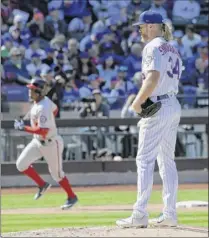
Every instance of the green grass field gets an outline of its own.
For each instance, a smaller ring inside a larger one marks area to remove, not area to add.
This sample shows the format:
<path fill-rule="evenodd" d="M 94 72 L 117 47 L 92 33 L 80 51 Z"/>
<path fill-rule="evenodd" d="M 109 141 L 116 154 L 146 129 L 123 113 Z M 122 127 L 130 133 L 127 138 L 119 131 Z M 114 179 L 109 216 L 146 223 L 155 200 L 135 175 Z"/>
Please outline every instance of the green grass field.
<path fill-rule="evenodd" d="M 3 195 L 1 205 L 3 210 L 4 209 L 31 208 L 54 207 L 59 207 L 65 200 L 65 196 L 64 192 L 62 193 L 51 193 L 51 192 L 43 196 L 40 200 L 34 201 L 33 198 L 34 194 L 17 194 L 13 195 L 11 194 Z M 79 198 L 79 203 L 81 206 L 102 205 L 122 205 L 133 204 L 136 199 L 136 191 L 106 191 L 98 192 L 92 191 L 94 192 L 78 192 L 77 194 Z M 180 190 L 178 194 L 178 201 L 197 200 L 208 201 L 208 190 Z M 151 196 L 150 203 L 155 204 L 162 204 L 161 191 L 153 191 Z"/>
<path fill-rule="evenodd" d="M 101 226 L 114 225 L 116 219 L 129 216 L 130 212 L 119 211 L 115 212 L 90 213 L 86 212 L 77 214 L 73 213 L 47 214 L 25 214 L 18 215 L 16 214 L 2 215 L 2 232 L 7 232 L 29 230 L 33 230 L 45 228 L 52 228 L 76 226 Z M 65 193 L 47 193 L 44 197 L 37 201 L 33 200 L 33 194 L 12 194 L 2 195 L 2 199 L 1 204 L 3 209 L 32 208 L 59 207 L 65 200 Z M 101 192 L 78 192 L 79 202 L 79 206 L 106 205 L 123 205 L 134 204 L 136 197 L 136 192 L 128 191 L 118 191 L 112 192 L 105 191 Z M 192 226 L 204 227 L 208 227 L 208 211 L 196 212 L 178 212 L 179 223 Z M 180 190 L 178 196 L 178 201 L 197 200 L 208 201 L 208 190 Z M 153 191 L 150 201 L 153 204 L 162 204 L 161 191 Z M 161 211 L 158 213 L 153 213 L 149 215 L 152 217 L 157 216 Z"/>

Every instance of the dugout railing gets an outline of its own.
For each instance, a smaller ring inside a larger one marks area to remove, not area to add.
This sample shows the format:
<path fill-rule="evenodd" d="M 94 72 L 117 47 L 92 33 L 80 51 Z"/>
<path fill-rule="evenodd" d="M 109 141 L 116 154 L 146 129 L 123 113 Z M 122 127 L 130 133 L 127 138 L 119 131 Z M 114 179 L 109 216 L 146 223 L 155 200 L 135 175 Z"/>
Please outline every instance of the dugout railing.
<path fill-rule="evenodd" d="M 137 118 L 112 118 L 108 119 L 100 118 L 93 118 L 89 119 L 57 119 L 57 124 L 60 134 L 63 136 L 65 144 L 65 149 L 63 155 L 64 161 L 81 160 L 85 159 L 88 160 L 96 159 L 101 151 L 106 148 L 109 153 L 122 155 L 123 158 L 135 158 L 137 147 L 137 129 L 135 133 L 128 131 L 119 131 L 115 129 L 121 126 L 136 126 L 139 119 Z M 180 128 L 183 130 L 179 130 L 178 135 L 183 143 L 182 145 L 187 151 L 178 156 L 181 156 L 193 158 L 198 157 L 203 158 L 208 158 L 207 144 L 208 146 L 208 117 L 204 116 L 200 117 L 194 116 L 192 117 L 182 117 L 180 123 Z M 25 146 L 30 140 L 32 136 L 22 132 L 18 132 L 13 129 L 13 120 L 3 120 L 1 126 L 2 126 L 1 141 L 1 158 L 2 162 L 14 162 Z M 197 131 L 190 129 L 195 125 L 204 125 L 203 130 L 201 131 Z M 196 138 L 198 142 L 198 146 L 194 139 Z"/>

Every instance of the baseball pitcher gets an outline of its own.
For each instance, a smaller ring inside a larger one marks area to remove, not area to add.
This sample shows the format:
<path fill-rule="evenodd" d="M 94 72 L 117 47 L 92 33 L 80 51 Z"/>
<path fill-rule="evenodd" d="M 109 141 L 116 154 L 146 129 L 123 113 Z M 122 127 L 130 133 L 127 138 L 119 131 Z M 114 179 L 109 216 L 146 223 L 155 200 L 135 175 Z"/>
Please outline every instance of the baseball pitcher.
<path fill-rule="evenodd" d="M 63 171 L 62 166 L 62 154 L 64 146 L 62 137 L 58 135 L 55 121 L 55 117 L 58 110 L 57 106 L 47 97 L 44 95 L 45 89 L 45 81 L 38 78 L 34 78 L 29 85 L 26 86 L 29 88 L 29 95 L 33 102 L 33 105 L 30 112 L 30 120 L 31 126 L 25 126 L 23 120 L 15 120 L 14 127 L 15 129 L 27 132 L 33 134 L 33 138 L 31 142 L 26 146 L 17 160 L 16 165 L 18 170 L 32 179 L 39 187 L 38 191 L 35 195 L 34 199 L 36 200 L 42 196 L 46 190 L 52 186 L 43 180 L 35 170 L 32 166 L 34 162 L 43 157 L 44 157 L 48 165 L 51 174 L 54 180 L 58 182 L 60 186 L 64 189 L 67 194 L 67 200 L 65 204 L 60 208 L 67 209 L 73 206 L 77 201 L 77 197 L 72 190 L 71 186 L 68 180 Z"/>
<path fill-rule="evenodd" d="M 178 185 L 178 176 L 176 166 L 174 160 L 174 155 L 177 132 L 181 113 L 181 108 L 176 96 L 178 89 L 179 80 L 183 69 L 182 62 L 179 54 L 175 48 L 168 43 L 172 38 L 172 27 L 170 23 L 164 20 L 160 14 L 150 10 L 142 13 L 139 18 L 139 22 L 135 24 L 139 27 L 142 40 L 147 43 L 143 49 L 142 62 L 143 83 L 141 88 L 132 104 L 132 109 L 142 118 L 139 122 L 139 133 L 138 150 L 136 159 L 138 178 L 137 184 L 138 190 L 137 200 L 133 207 L 132 215 L 129 218 L 118 220 L 116 224 L 123 227 L 147 227 L 149 223 L 155 226 L 169 226 L 173 227 L 177 226 L 176 202 Z M 163 198 L 164 206 L 162 215 L 156 219 L 148 220 L 147 204 L 151 194 L 153 183 L 153 177 L 155 162 L 156 158 L 158 163 L 160 175 L 163 182 Z"/>

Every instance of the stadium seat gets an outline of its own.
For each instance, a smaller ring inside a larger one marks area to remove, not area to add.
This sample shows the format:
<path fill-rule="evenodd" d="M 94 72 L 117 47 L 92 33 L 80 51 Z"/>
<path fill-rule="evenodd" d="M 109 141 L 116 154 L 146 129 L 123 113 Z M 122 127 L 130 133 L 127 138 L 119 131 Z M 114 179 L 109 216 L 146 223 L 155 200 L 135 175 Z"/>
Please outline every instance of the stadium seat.
<path fill-rule="evenodd" d="M 2 91 L 5 95 L 7 99 L 7 102 L 19 102 L 21 101 L 28 102 L 29 98 L 28 93 L 28 88 L 26 87 L 14 84 L 9 84 L 7 85 L 3 85 L 2 87 Z"/>

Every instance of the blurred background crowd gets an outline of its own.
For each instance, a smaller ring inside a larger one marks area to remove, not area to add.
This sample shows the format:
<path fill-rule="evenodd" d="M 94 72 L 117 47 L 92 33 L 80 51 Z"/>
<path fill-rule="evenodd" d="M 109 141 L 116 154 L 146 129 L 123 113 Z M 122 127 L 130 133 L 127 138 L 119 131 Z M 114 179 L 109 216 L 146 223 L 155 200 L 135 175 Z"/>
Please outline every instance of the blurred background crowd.
<path fill-rule="evenodd" d="M 28 92 L 25 86 L 34 76 L 42 77 L 47 83 L 48 89 L 48 95 L 58 106 L 62 110 L 79 109 L 79 102 L 87 103 L 85 109 L 80 114 L 84 118 L 90 111 L 92 115 L 95 111 L 91 103 L 96 102 L 97 113 L 108 118 L 110 110 L 122 108 L 127 99 L 131 100 L 141 86 L 141 66 L 143 45 L 137 28 L 131 25 L 138 20 L 139 14 L 145 10 L 152 9 L 161 13 L 163 17 L 172 20 L 174 27 L 173 32 L 174 38 L 171 43 L 177 48 L 184 62 L 185 69 L 180 80 L 180 95 L 188 95 L 181 100 L 184 108 L 202 107 L 193 96 L 208 93 L 208 31 L 207 27 L 208 17 L 208 0 L 88 0 L 1 0 L 1 20 L 2 24 L 1 31 L 1 91 L 2 101 L 13 102 L 28 101 Z"/>

